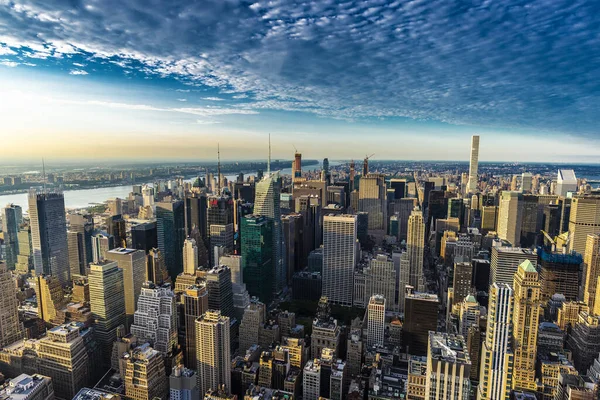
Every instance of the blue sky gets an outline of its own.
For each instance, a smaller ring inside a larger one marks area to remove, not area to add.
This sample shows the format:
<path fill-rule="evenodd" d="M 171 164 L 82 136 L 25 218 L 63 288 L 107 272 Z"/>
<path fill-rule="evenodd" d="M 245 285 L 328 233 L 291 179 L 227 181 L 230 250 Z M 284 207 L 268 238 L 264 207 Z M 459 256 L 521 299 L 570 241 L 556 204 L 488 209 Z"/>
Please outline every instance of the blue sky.
<path fill-rule="evenodd" d="M 487 0 L 339 1 L 261 1 L 209 0 L 198 1 L 98 0 L 0 1 L 0 129 L 7 158 L 22 159 L 44 155 L 49 158 L 212 159 L 219 141 L 226 159 L 262 158 L 268 132 L 272 134 L 275 157 L 291 157 L 294 144 L 309 158 L 357 158 L 368 152 L 387 159 L 467 159 L 471 134 L 481 134 L 482 160 L 551 161 L 597 161 L 599 151 L 598 116 L 600 108 L 600 3 L 586 0 L 496 1 Z"/>

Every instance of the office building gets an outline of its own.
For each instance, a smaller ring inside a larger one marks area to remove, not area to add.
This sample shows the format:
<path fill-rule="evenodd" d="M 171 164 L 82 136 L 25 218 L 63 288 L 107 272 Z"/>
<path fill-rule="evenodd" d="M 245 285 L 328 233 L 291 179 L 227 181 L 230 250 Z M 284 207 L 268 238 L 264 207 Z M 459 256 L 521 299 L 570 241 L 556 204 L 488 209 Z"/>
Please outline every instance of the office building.
<path fill-rule="evenodd" d="M 182 249 L 185 238 L 185 226 L 184 205 L 183 201 L 175 201 L 171 202 L 156 202 L 156 209 L 157 230 L 158 242 L 158 247 L 163 255 L 167 269 L 173 282 L 181 271 L 182 273 L 183 263 Z"/>
<path fill-rule="evenodd" d="M 199 399 L 199 393 L 197 385 L 197 377 L 194 370 L 186 368 L 182 365 L 178 365 L 173 369 L 169 379 L 169 385 L 170 391 L 169 396 L 170 400 L 194 400 Z"/>
<path fill-rule="evenodd" d="M 499 239 L 506 240 L 514 246 L 518 246 L 520 244 L 521 234 L 521 228 L 523 215 L 522 194 L 514 191 L 505 191 L 501 193 L 500 199 L 500 203 L 498 211 L 497 231 Z"/>
<path fill-rule="evenodd" d="M 0 390 L 0 395 L 7 400 L 51 400 L 55 399 L 55 395 L 51 378 L 37 374 L 30 375 L 26 374 L 22 374 L 12 379 L 8 380 Z"/>
<path fill-rule="evenodd" d="M 123 270 L 124 288 L 125 292 L 126 322 L 128 328 L 133 321 L 133 316 L 135 312 L 138 300 L 146 275 L 146 256 L 144 251 L 125 248 L 117 248 L 106 252 L 106 260 L 117 262 L 119 268 Z"/>
<path fill-rule="evenodd" d="M 127 240 L 126 223 L 124 219 L 120 213 L 116 215 L 112 215 L 106 218 L 105 222 L 106 228 L 106 232 L 114 237 L 116 247 L 127 247 Z"/>
<path fill-rule="evenodd" d="M 411 356 L 408 362 L 408 377 L 406 387 L 406 398 L 412 400 L 425 400 L 429 398 L 426 397 L 427 389 L 427 357 L 417 356 Z"/>
<path fill-rule="evenodd" d="M 196 320 L 197 360 L 198 388 L 200 393 L 206 393 L 207 389 L 220 387 L 224 384 L 226 388 L 231 388 L 231 366 L 230 343 L 230 317 L 222 316 L 220 311 L 208 311 Z"/>
<path fill-rule="evenodd" d="M 125 395 L 128 399 L 143 400 L 165 399 L 168 395 L 169 391 L 165 368 L 165 364 L 160 352 L 159 352 L 146 343 L 131 350 L 122 357 L 125 365 L 125 374 L 124 378 L 125 388 Z"/>
<path fill-rule="evenodd" d="M 539 255 L 539 264 L 541 288 L 541 300 L 544 304 L 549 301 L 553 295 L 559 293 L 565 296 L 566 301 L 577 301 L 579 294 L 580 267 L 581 267 L 583 260 L 580 254 L 574 253 L 566 253 L 555 251 L 549 248 L 541 248 Z"/>
<path fill-rule="evenodd" d="M 594 360 L 600 352 L 600 316 L 595 316 L 585 311 L 579 313 L 577 321 L 572 328 L 567 340 L 567 349 L 571 351 L 573 363 L 578 371 L 585 371 L 593 364 Z"/>
<path fill-rule="evenodd" d="M 365 295 L 363 300 L 365 305 L 367 305 L 371 296 L 379 294 L 383 296 L 386 300 L 386 307 L 387 311 L 394 311 L 398 310 L 398 304 L 396 304 L 396 294 L 397 274 L 392 260 L 386 254 L 379 254 L 374 258 L 370 259 L 367 267 L 362 270 L 365 278 Z"/>
<path fill-rule="evenodd" d="M 351 306 L 353 302 L 354 270 L 357 257 L 357 217 L 353 215 L 324 215 L 323 238 L 323 294 L 330 302 L 342 305 Z"/>
<path fill-rule="evenodd" d="M 534 266 L 529 260 L 525 260 L 519 267 L 514 279 L 513 294 L 514 301 L 513 312 L 513 334 L 514 344 L 513 348 L 514 360 L 513 389 L 536 391 L 535 373 L 538 329 L 541 310 L 541 285 L 538 273 Z"/>
<path fill-rule="evenodd" d="M 167 282 L 172 282 L 168 274 L 162 254 L 158 248 L 153 248 L 149 250 L 146 256 L 146 271 L 145 280 L 150 281 L 158 285 Z"/>
<path fill-rule="evenodd" d="M 137 308 L 134 315 L 134 321 L 131 327 L 131 334 L 135 335 L 141 343 L 146 342 L 151 344 L 154 349 L 165 355 L 177 347 L 177 314 L 174 294 L 170 288 L 169 284 L 158 286 L 151 282 L 147 282 L 142 285 L 140 296 L 138 297 Z"/>
<path fill-rule="evenodd" d="M 569 302 L 563 301 L 557 311 L 557 324 L 562 331 L 567 331 L 569 324 L 572 328 L 578 322 L 580 313 L 585 312 L 589 314 L 592 314 L 587 304 L 583 302 L 579 301 L 573 301 Z"/>
<path fill-rule="evenodd" d="M 5 263 L 0 262 L 0 346 L 6 346 L 24 337 L 23 326 L 19 319 L 19 311 L 18 313 L 19 302 L 15 294 L 15 284 L 11 274 L 8 270 Z"/>
<path fill-rule="evenodd" d="M 497 206 L 482 206 L 481 211 L 481 228 L 483 232 L 491 231 L 495 231 L 496 227 L 498 208 Z"/>
<path fill-rule="evenodd" d="M 384 343 L 385 329 L 385 322 L 386 300 L 382 295 L 372 295 L 368 303 L 367 312 L 367 326 L 368 330 L 367 339 L 367 345 L 372 346 L 383 347 Z"/>
<path fill-rule="evenodd" d="M 294 161 L 292 163 L 292 181 L 294 182 L 298 181 L 302 179 L 302 165 L 301 160 L 302 156 L 300 152 L 295 151 Z"/>
<path fill-rule="evenodd" d="M 123 274 L 123 270 L 119 268 L 117 262 L 104 261 L 103 263 L 90 265 L 89 283 L 90 299 L 90 308 L 95 321 L 95 335 L 105 359 L 109 358 L 112 351 L 113 342 L 117 339 L 117 328 L 125 326 L 125 296 Z"/>
<path fill-rule="evenodd" d="M 67 239 L 69 256 L 69 267 L 71 276 L 85 276 L 86 272 L 87 264 L 85 259 L 86 255 L 85 253 L 84 234 L 79 232 L 67 231 Z"/>
<path fill-rule="evenodd" d="M 427 361 L 426 398 L 432 400 L 444 400 L 448 399 L 461 400 L 468 400 L 470 397 L 470 391 L 471 387 L 470 383 L 471 363 L 469 354 L 467 350 L 465 341 L 463 337 L 433 331 L 429 333 Z"/>
<path fill-rule="evenodd" d="M 481 354 L 481 361 L 480 382 L 478 388 L 477 399 L 508 399 L 512 386 L 513 366 L 514 358 L 511 345 L 513 327 L 512 320 L 514 301 L 512 287 L 505 283 L 493 283 L 490 288 L 490 294 L 486 335 Z"/>
<path fill-rule="evenodd" d="M 234 313 L 233 302 L 233 293 L 231 279 L 231 270 L 226 266 L 219 266 L 207 271 L 205 275 L 206 282 L 206 286 L 208 293 L 208 308 L 211 310 L 219 310 L 223 316 L 232 317 Z"/>
<path fill-rule="evenodd" d="M 467 186 L 468 193 L 477 193 L 478 183 L 478 171 L 479 149 L 480 137 L 477 135 L 473 135 L 471 139 L 471 150 L 470 155 L 469 174 L 469 178 Z"/>
<path fill-rule="evenodd" d="M 286 271 L 284 263 L 283 246 L 283 237 L 281 219 L 280 194 L 281 194 L 281 179 L 278 172 L 274 173 L 268 173 L 255 186 L 256 190 L 254 202 L 254 214 L 266 217 L 272 224 L 272 258 L 275 278 L 272 283 L 274 293 L 280 291 L 286 283 Z M 242 228 L 242 241 L 243 239 L 243 226 Z"/>
<path fill-rule="evenodd" d="M 184 322 L 185 324 L 185 364 L 189 367 L 196 367 L 197 361 L 196 356 L 197 352 L 196 347 L 196 328 L 195 321 L 208 310 L 208 292 L 205 284 L 199 284 L 188 287 L 184 290 L 183 295 Z"/>
<path fill-rule="evenodd" d="M 187 236 L 190 236 L 194 228 L 197 228 L 202 239 L 206 239 L 208 226 L 207 221 L 207 214 L 208 200 L 205 194 L 199 193 L 193 193 L 185 197 L 185 232 Z"/>
<path fill-rule="evenodd" d="M 31 225 L 33 258 L 36 274 L 52 275 L 58 278 L 63 285 L 68 285 L 70 278 L 65 208 L 64 203 L 64 197 L 62 193 L 38 193 L 32 190 L 28 197 L 30 223 Z"/>
<path fill-rule="evenodd" d="M 588 377 L 584 376 L 568 374 L 561 374 L 558 378 L 558 386 L 556 390 L 556 394 L 553 400 L 596 400 L 598 397 L 598 384 Z"/>
<path fill-rule="evenodd" d="M 584 296 L 583 301 L 588 305 L 590 310 L 594 310 L 595 306 L 595 300 L 597 295 L 598 283 L 598 279 L 600 276 L 600 234 L 591 234 L 587 236 L 584 261 L 585 281 Z"/>
<path fill-rule="evenodd" d="M 273 222 L 265 216 L 253 215 L 243 217 L 241 226 L 242 236 L 241 245 L 243 278 L 249 294 L 257 297 L 266 304 L 270 303 L 273 297 L 273 292 L 275 276 L 275 265 L 274 254 L 272 245 L 273 241 Z"/>
<path fill-rule="evenodd" d="M 18 253 L 15 266 L 15 270 L 20 273 L 26 273 L 33 269 L 33 257 L 31 237 L 31 231 L 29 223 L 25 223 L 21 225 L 17 235 L 18 239 L 19 247 L 19 255 Z"/>
<path fill-rule="evenodd" d="M 198 248 L 194 239 L 189 238 L 184 241 L 183 252 L 183 274 L 194 275 L 199 266 L 198 263 Z"/>
<path fill-rule="evenodd" d="M 223 265 L 229 267 L 231 274 L 231 278 L 232 284 L 244 285 L 243 277 L 243 273 L 242 258 L 240 255 L 227 255 L 219 257 L 219 265 Z"/>
<path fill-rule="evenodd" d="M 19 252 L 19 237 L 18 239 L 19 226 L 22 220 L 22 209 L 19 205 L 9 204 L 3 209 L 3 234 L 5 249 L 5 261 L 8 269 L 13 270 L 15 269 Z"/>
<path fill-rule="evenodd" d="M 92 244 L 92 262 L 97 264 L 105 260 L 106 252 L 115 248 L 114 237 L 105 232 L 98 232 L 92 236 L 91 240 Z"/>
<path fill-rule="evenodd" d="M 494 283 L 503 283 L 512 285 L 514 275 L 517 271 L 519 266 L 523 261 L 528 260 L 536 267 L 538 256 L 536 252 L 528 249 L 524 249 L 517 247 L 509 247 L 493 246 L 492 250 L 490 268 L 490 276 L 489 281 L 490 285 Z"/>
<path fill-rule="evenodd" d="M 337 358 L 340 345 L 340 327 L 338 324 L 337 320 L 331 318 L 330 306 L 326 297 L 322 297 L 319 302 L 316 315 L 313 321 L 311 340 L 311 359 L 319 358 L 323 349 L 326 348 L 331 349 Z"/>
<path fill-rule="evenodd" d="M 142 223 L 132 226 L 131 230 L 131 234 L 132 248 L 145 251 L 147 253 L 154 248 L 158 248 L 158 241 L 157 224 L 156 221 Z"/>
<path fill-rule="evenodd" d="M 252 346 L 259 344 L 259 333 L 260 327 L 264 325 L 266 316 L 266 309 L 264 304 L 253 298 L 248 306 L 245 310 L 239 328 L 239 348 L 242 354 Z"/>
<path fill-rule="evenodd" d="M 368 229 L 371 231 L 385 231 L 387 224 L 386 189 L 385 176 L 381 174 L 369 174 L 361 177 L 360 182 L 359 190 L 358 211 L 368 212 Z"/>
<path fill-rule="evenodd" d="M 408 284 L 416 289 L 416 291 L 421 292 L 425 290 L 425 285 L 423 272 L 425 237 L 425 226 L 422 211 L 417 208 L 415 208 L 411 214 L 408 221 L 407 246 L 407 253 L 410 270 Z"/>
<path fill-rule="evenodd" d="M 576 193 L 578 188 L 577 183 L 577 179 L 575 173 L 572 169 L 559 169 L 557 176 L 557 182 L 556 187 L 555 194 L 562 197 L 566 197 L 569 192 Z"/>
<path fill-rule="evenodd" d="M 68 298 L 66 298 L 63 288 L 59 280 L 52 276 L 41 275 L 35 277 L 36 285 L 36 290 L 38 305 L 38 314 L 41 319 L 50 324 L 58 324 L 57 319 L 59 311 L 63 309 L 68 304 Z"/>
<path fill-rule="evenodd" d="M 453 284 L 452 286 L 454 295 L 453 302 L 454 304 L 458 304 L 462 302 L 466 297 L 473 293 L 472 284 L 473 270 L 471 262 L 455 262 L 454 265 L 453 280 Z"/>
<path fill-rule="evenodd" d="M 416 292 L 415 293 L 411 287 L 407 287 L 407 292 L 405 296 L 403 335 L 403 344 L 409 354 L 423 356 L 427 355 L 427 347 L 429 331 L 437 331 L 439 308 L 438 295 Z"/>
<path fill-rule="evenodd" d="M 600 232 L 600 196 L 587 196 L 583 197 L 574 197 L 571 201 L 570 213 L 568 219 L 568 231 L 570 236 L 569 247 L 569 251 L 574 251 L 585 256 L 587 236 L 591 234 L 596 234 Z"/>

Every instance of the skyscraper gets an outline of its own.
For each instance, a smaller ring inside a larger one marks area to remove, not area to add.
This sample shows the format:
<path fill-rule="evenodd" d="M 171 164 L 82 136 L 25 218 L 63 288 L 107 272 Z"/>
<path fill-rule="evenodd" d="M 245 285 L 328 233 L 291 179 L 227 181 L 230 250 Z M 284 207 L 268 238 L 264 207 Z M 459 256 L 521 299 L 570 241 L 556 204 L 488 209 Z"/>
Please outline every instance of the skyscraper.
<path fill-rule="evenodd" d="M 568 192 L 577 192 L 577 179 L 575 173 L 572 169 L 559 169 L 557 176 L 556 194 L 562 197 L 566 197 Z"/>
<path fill-rule="evenodd" d="M 273 261 L 275 275 L 273 291 L 277 292 L 281 290 L 285 284 L 286 280 L 286 269 L 285 271 L 283 252 L 284 246 L 281 221 L 280 195 L 281 193 L 281 179 L 278 172 L 265 175 L 261 181 L 256 184 L 256 189 L 254 205 L 254 214 L 263 216 L 272 221 L 273 231 L 272 237 Z"/>
<path fill-rule="evenodd" d="M 541 310 L 541 286 L 538 273 L 531 261 L 526 260 L 520 264 L 517 272 L 514 277 L 514 287 L 513 338 L 514 364 L 513 389 L 536 391 L 535 373 L 537 342 L 537 336 L 539 325 L 539 317 Z"/>
<path fill-rule="evenodd" d="M 18 238 L 19 226 L 22 220 L 22 210 L 20 206 L 12 204 L 8 204 L 3 210 L 3 229 L 6 258 L 6 265 L 9 270 L 14 270 L 16 265 L 19 252 L 19 243 Z"/>
<path fill-rule="evenodd" d="M 160 202 L 156 203 L 156 213 L 158 237 L 158 246 L 165 260 L 166 267 L 173 282 L 181 271 L 182 272 L 183 266 L 182 253 L 183 243 L 185 239 L 185 225 L 184 206 L 183 201 L 173 201 L 171 202 Z"/>
<path fill-rule="evenodd" d="M 19 319 L 19 314 L 18 309 L 19 303 L 16 297 L 15 290 L 15 284 L 11 274 L 8 270 L 5 263 L 0 262 L 0 346 L 4 347 L 24 337 L 23 326 Z"/>
<path fill-rule="evenodd" d="M 144 251 L 124 248 L 118 248 L 106 252 L 106 260 L 117 262 L 118 267 L 123 270 L 123 279 L 125 295 L 126 323 L 127 328 L 132 324 L 138 300 L 146 275 L 146 256 Z"/>
<path fill-rule="evenodd" d="M 119 268 L 117 262 L 106 261 L 99 264 L 91 264 L 89 278 L 90 302 L 90 308 L 95 320 L 95 335 L 101 347 L 102 353 L 109 362 L 112 351 L 113 343 L 117 338 L 117 329 L 121 326 L 125 326 L 125 297 L 123 277 L 123 270 Z"/>
<path fill-rule="evenodd" d="M 503 283 L 512 285 L 514 276 L 518 269 L 518 265 L 527 260 L 531 261 L 535 266 L 537 263 L 538 256 L 536 252 L 528 249 L 524 249 L 517 247 L 507 247 L 493 246 L 492 250 L 490 268 L 490 275 L 489 284 L 498 283 Z"/>
<path fill-rule="evenodd" d="M 368 230 L 385 230 L 387 222 L 386 191 L 385 176 L 381 174 L 369 174 L 360 178 L 358 211 L 368 212 Z"/>
<path fill-rule="evenodd" d="M 301 153 L 297 152 L 295 154 L 294 160 L 292 164 L 292 178 L 293 182 L 300 180 L 302 177 L 302 165 L 301 160 L 302 156 Z"/>
<path fill-rule="evenodd" d="M 63 193 L 38 193 L 33 190 L 29 192 L 28 200 L 32 237 L 33 258 L 36 274 L 55 275 L 64 286 L 69 283 L 70 277 L 65 210 Z"/>
<path fill-rule="evenodd" d="M 588 305 L 590 310 L 594 310 L 596 297 L 598 288 L 598 279 L 600 276 L 600 234 L 589 234 L 587 237 L 584 262 L 586 275 L 585 279 L 584 302 Z"/>
<path fill-rule="evenodd" d="M 241 248 L 242 256 L 242 261 L 243 279 L 249 294 L 258 297 L 264 304 L 269 304 L 273 297 L 273 282 L 275 279 L 274 256 L 272 244 L 273 228 L 273 222 L 265 217 L 257 215 L 248 215 L 243 218 L 241 226 L 242 234 Z"/>
<path fill-rule="evenodd" d="M 369 301 L 367 309 L 367 321 L 368 319 L 367 328 L 368 328 L 367 341 L 367 346 L 377 346 L 381 347 L 384 345 L 385 323 L 385 319 L 386 299 L 380 295 L 373 295 Z"/>
<path fill-rule="evenodd" d="M 410 266 L 409 279 L 409 285 L 414 287 L 416 291 L 421 292 L 425 290 L 423 270 L 425 239 L 425 226 L 422 211 L 417 208 L 415 208 L 411 214 L 408 223 L 407 246 L 408 261 Z"/>
<path fill-rule="evenodd" d="M 157 225 L 156 221 L 155 221 L 138 224 L 131 227 L 131 234 L 132 248 L 139 250 L 143 250 L 147 253 L 152 249 L 158 247 L 157 229 Z"/>
<path fill-rule="evenodd" d="M 147 342 L 151 344 L 154 349 L 165 355 L 172 351 L 177 345 L 177 314 L 175 301 L 175 297 L 171 289 L 169 284 L 158 286 L 151 282 L 145 282 L 141 289 L 141 293 L 138 299 L 137 308 L 135 312 L 133 325 L 131 325 L 131 334 L 135 335 L 142 343 Z"/>
<path fill-rule="evenodd" d="M 509 398 L 510 391 L 512 387 L 513 365 L 513 355 L 511 343 L 514 301 L 513 300 L 513 292 L 509 284 L 501 283 L 493 283 L 490 287 L 487 328 L 486 333 L 486 339 L 483 345 L 481 360 L 480 382 L 478 389 L 477 398 L 493 400 Z"/>
<path fill-rule="evenodd" d="M 198 249 L 196 245 L 196 240 L 189 238 L 185 240 L 183 248 L 183 273 L 190 275 L 194 275 L 198 267 Z"/>
<path fill-rule="evenodd" d="M 195 227 L 198 228 L 201 237 L 205 240 L 207 237 L 207 198 L 205 194 L 201 193 L 193 193 L 185 197 L 185 225 L 186 235 L 190 235 L 192 231 Z"/>
<path fill-rule="evenodd" d="M 208 293 L 208 308 L 214 310 L 219 310 L 223 316 L 232 317 L 234 313 L 233 302 L 233 295 L 231 279 L 231 270 L 226 266 L 219 266 L 207 271 L 205 275 L 206 282 L 206 286 Z"/>
<path fill-rule="evenodd" d="M 164 361 L 160 353 L 156 350 L 146 343 L 128 352 L 124 360 L 124 372 L 125 394 L 128 399 L 144 400 L 163 399 L 168 397 L 168 386 Z"/>
<path fill-rule="evenodd" d="M 568 229 L 570 236 L 569 251 L 574 251 L 585 256 L 587 235 L 600 232 L 600 196 L 586 196 L 584 197 L 574 197 L 571 202 Z"/>
<path fill-rule="evenodd" d="M 196 354 L 197 354 L 196 345 L 196 326 L 195 322 L 197 318 L 204 314 L 208 309 L 208 293 L 205 285 L 200 284 L 191 286 L 184 290 L 183 297 L 184 316 L 185 326 L 185 363 L 190 367 L 196 367 L 197 363 Z"/>
<path fill-rule="evenodd" d="M 67 299 L 63 290 L 63 288 L 59 280 L 52 276 L 40 275 L 36 277 L 36 290 L 38 305 L 38 314 L 40 318 L 46 322 L 51 323 L 55 322 L 59 311 L 63 309 L 67 304 Z"/>
<path fill-rule="evenodd" d="M 471 142 L 471 149 L 470 158 L 469 171 L 468 192 L 471 193 L 477 193 L 478 181 L 478 167 L 479 151 L 479 147 L 480 137 L 477 135 L 473 135 Z"/>
<path fill-rule="evenodd" d="M 470 382 L 471 362 L 464 338 L 461 336 L 450 335 L 446 333 L 434 332 L 429 332 L 428 348 L 427 355 L 427 369 L 426 398 L 430 400 L 468 400 L 470 397 L 470 391 L 471 387 Z"/>
<path fill-rule="evenodd" d="M 127 247 L 127 239 L 126 224 L 124 219 L 120 213 L 116 215 L 112 215 L 106 218 L 105 222 L 107 229 L 107 233 L 114 237 L 116 247 Z"/>
<path fill-rule="evenodd" d="M 501 193 L 497 224 L 498 230 L 498 237 L 509 242 L 514 246 L 518 246 L 520 243 L 521 234 L 522 216 L 523 212 L 522 207 L 522 194 L 514 191 L 504 191 Z"/>
<path fill-rule="evenodd" d="M 357 217 L 354 215 L 325 215 L 323 225 L 323 294 L 330 302 L 348 306 L 352 305 L 353 298 L 354 276 L 354 272 L 357 255 Z"/>
<path fill-rule="evenodd" d="M 439 311 L 439 300 L 437 295 L 425 293 L 415 293 L 411 287 L 407 287 L 407 293 L 405 296 L 405 318 L 403 328 L 403 345 L 407 347 L 407 352 L 412 355 L 426 356 L 427 352 L 428 340 L 429 331 L 436 331 Z"/>
<path fill-rule="evenodd" d="M 196 320 L 196 338 L 198 387 L 202 396 L 209 388 L 218 388 L 224 385 L 229 391 L 231 387 L 231 367 L 230 344 L 230 321 L 229 317 L 222 316 L 220 311 L 210 310 Z"/>

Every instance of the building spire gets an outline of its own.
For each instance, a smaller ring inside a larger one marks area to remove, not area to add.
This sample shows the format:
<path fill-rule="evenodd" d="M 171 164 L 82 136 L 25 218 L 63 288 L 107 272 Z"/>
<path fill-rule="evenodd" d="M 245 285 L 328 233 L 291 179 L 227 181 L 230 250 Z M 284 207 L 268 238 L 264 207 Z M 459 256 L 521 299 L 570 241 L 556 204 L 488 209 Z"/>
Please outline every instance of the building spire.
<path fill-rule="evenodd" d="M 271 147 L 270 136 L 270 132 L 269 134 L 269 145 L 268 154 L 267 171 L 267 175 L 270 175 L 271 165 L 270 167 L 271 161 Z"/>

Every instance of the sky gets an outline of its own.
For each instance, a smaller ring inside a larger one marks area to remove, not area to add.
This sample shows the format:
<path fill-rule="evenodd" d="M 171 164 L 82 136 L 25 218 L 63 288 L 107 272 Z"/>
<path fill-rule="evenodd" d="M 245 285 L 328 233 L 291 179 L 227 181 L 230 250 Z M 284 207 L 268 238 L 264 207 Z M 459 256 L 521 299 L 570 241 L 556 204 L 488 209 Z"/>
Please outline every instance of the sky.
<path fill-rule="evenodd" d="M 4 160 L 29 161 L 42 157 L 58 160 L 205 160 L 215 158 L 218 142 L 223 160 L 262 159 L 267 155 L 267 136 L 271 133 L 274 158 L 292 158 L 295 145 L 305 158 L 358 159 L 374 152 L 374 159 L 468 160 L 471 134 L 481 135 L 481 161 L 600 162 L 600 2 L 589 0 L 392 0 L 247 1 L 243 0 L 162 1 L 156 0 L 0 0 L 0 140 Z"/>

